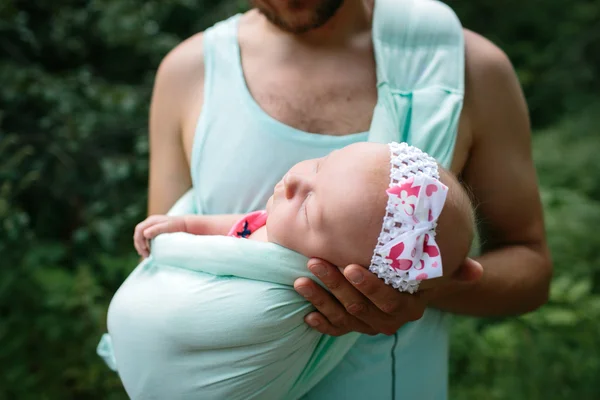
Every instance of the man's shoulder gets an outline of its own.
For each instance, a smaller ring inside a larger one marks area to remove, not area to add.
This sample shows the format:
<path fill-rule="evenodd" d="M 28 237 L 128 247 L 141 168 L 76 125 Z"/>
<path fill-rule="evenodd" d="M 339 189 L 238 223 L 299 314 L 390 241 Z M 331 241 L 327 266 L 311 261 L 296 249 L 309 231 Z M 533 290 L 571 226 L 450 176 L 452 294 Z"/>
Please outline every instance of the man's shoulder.
<path fill-rule="evenodd" d="M 520 85 L 517 75 L 509 58 L 500 48 L 489 40 L 478 34 L 468 30 L 464 30 L 465 42 L 465 104 L 470 111 L 477 114 L 486 114 L 506 101 L 519 100 Z"/>
<path fill-rule="evenodd" d="M 489 40 L 478 34 L 466 29 L 464 30 L 465 46 L 465 57 L 466 77 L 467 85 L 472 87 L 472 89 L 477 90 L 489 85 L 504 82 L 516 80 L 516 75 L 510 60 L 506 54 L 496 45 Z"/>
<path fill-rule="evenodd" d="M 203 42 L 204 34 L 200 32 L 183 41 L 174 48 L 163 58 L 158 69 L 156 78 L 157 82 L 167 82 L 169 86 L 174 85 L 174 89 L 183 89 L 190 86 L 195 82 L 202 82 L 204 77 L 204 57 Z"/>
<path fill-rule="evenodd" d="M 505 134 L 500 127 L 506 120 L 521 121 L 526 121 L 528 112 L 527 108 L 516 72 L 508 56 L 496 45 L 479 34 L 465 30 L 465 108 L 468 114 L 468 118 L 475 127 L 475 131 L 486 132 L 487 137 L 493 136 L 492 133 L 496 131 L 500 134 Z"/>
<path fill-rule="evenodd" d="M 203 93 L 204 78 L 203 34 L 199 33 L 182 42 L 169 52 L 162 60 L 155 76 L 151 107 L 151 124 L 156 126 L 150 131 L 162 136 L 170 132 L 175 136 L 181 133 L 181 127 L 185 126 L 189 115 L 194 111 L 196 106 L 200 107 L 203 99 L 197 95 Z"/>
<path fill-rule="evenodd" d="M 188 114 L 192 112 L 195 105 L 201 105 L 202 99 L 198 99 L 198 94 L 203 92 L 204 78 L 203 33 L 198 33 L 182 42 L 169 52 L 162 60 L 156 74 L 152 98 L 152 114 L 177 121 L 178 124 L 182 124 Z"/>

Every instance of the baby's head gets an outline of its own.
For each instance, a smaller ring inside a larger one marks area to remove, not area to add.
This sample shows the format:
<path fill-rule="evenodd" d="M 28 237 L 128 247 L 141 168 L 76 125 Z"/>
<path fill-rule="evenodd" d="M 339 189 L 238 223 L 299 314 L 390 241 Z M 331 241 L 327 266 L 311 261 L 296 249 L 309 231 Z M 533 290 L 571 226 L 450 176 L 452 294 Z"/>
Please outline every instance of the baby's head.
<path fill-rule="evenodd" d="M 354 264 L 363 265 L 390 282 L 409 281 L 415 287 L 414 279 L 425 279 L 425 271 L 434 271 L 427 278 L 436 277 L 440 260 L 446 277 L 452 275 L 467 256 L 473 236 L 473 215 L 468 197 L 462 187 L 451 174 L 439 167 L 432 158 L 412 147 L 402 144 L 357 143 L 333 152 L 326 157 L 304 161 L 295 165 L 276 186 L 274 192 L 267 205 L 267 232 L 269 240 L 307 256 L 320 258 L 339 266 Z M 436 203 L 443 208 L 435 226 Z M 442 258 L 435 258 L 436 249 L 429 247 L 436 242 Z M 404 231 L 420 228 L 422 233 L 412 235 Z M 415 240 L 420 240 L 416 246 L 429 252 L 413 251 Z M 429 216 L 429 209 L 430 199 L 433 199 L 433 213 Z M 391 169 L 392 158 L 397 166 Z M 433 243 L 433 228 L 437 233 Z M 401 290 L 411 290 L 402 284 Z M 396 179 L 390 179 L 391 170 Z M 401 240 L 394 240 L 401 233 Z M 391 276 L 383 271 L 392 271 Z M 405 223 L 394 223 L 394 219 Z"/>

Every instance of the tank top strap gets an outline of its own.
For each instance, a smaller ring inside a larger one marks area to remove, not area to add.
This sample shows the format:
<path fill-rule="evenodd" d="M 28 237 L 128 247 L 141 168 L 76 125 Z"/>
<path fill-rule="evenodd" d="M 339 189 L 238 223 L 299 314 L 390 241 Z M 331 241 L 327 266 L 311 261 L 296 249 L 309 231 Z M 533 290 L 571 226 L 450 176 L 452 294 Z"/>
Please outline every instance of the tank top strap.
<path fill-rule="evenodd" d="M 464 93 L 464 38 L 461 24 L 455 14 L 447 5 L 435 0 L 376 0 L 373 21 L 373 40 L 377 69 L 378 91 L 378 103 L 375 110 L 369 139 L 377 142 L 404 141 L 416 146 L 429 153 L 445 166 L 449 166 L 452 160 L 457 129 Z"/>
<path fill-rule="evenodd" d="M 229 18 L 219 22 L 209 28 L 204 32 L 203 39 L 204 78 L 203 100 L 202 109 L 196 125 L 194 136 L 190 166 L 193 183 L 197 181 L 198 166 L 200 149 L 204 141 L 207 130 L 214 122 L 215 113 L 219 114 L 217 110 L 226 110 L 225 106 L 235 100 L 234 96 L 240 91 L 226 89 L 233 87 L 239 87 L 243 84 L 243 77 L 239 63 L 239 48 L 237 39 L 238 25 L 241 14 L 236 14 Z M 226 93 L 222 93 L 225 88 Z"/>
<path fill-rule="evenodd" d="M 238 67 L 239 63 L 238 26 L 241 14 L 237 14 L 227 19 L 219 22 L 206 30 L 204 34 L 203 44 L 204 48 L 205 78 L 205 90 L 206 94 L 211 95 L 210 89 L 218 85 L 220 81 L 231 83 L 231 79 L 241 79 L 240 72 Z M 213 73 L 218 68 L 218 74 Z M 208 103 L 205 99 L 204 103 Z"/>

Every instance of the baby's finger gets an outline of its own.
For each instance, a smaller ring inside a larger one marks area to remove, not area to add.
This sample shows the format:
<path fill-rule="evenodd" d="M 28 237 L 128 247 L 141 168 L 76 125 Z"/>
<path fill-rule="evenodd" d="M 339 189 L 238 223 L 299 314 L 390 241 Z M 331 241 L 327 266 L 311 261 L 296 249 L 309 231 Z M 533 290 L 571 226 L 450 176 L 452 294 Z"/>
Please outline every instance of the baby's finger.
<path fill-rule="evenodd" d="M 142 245 L 139 244 L 139 241 L 136 241 L 134 245 L 136 250 L 138 254 L 139 255 L 145 258 L 146 257 L 148 257 L 148 252 L 147 248 Z"/>
<path fill-rule="evenodd" d="M 144 239 L 144 257 L 146 257 L 146 258 L 150 256 L 150 240 Z"/>
<path fill-rule="evenodd" d="M 134 242 L 138 243 L 135 248 L 142 247 L 143 232 L 150 226 L 160 220 L 162 216 L 154 215 L 149 217 L 143 221 L 137 224 L 134 230 Z"/>
<path fill-rule="evenodd" d="M 168 217 L 164 215 L 153 215 L 147 218 L 136 226 L 136 230 L 138 230 L 142 232 L 149 227 L 158 223 L 160 223 L 165 221 L 169 218 Z"/>
<path fill-rule="evenodd" d="M 144 240 L 150 240 L 163 233 L 169 233 L 170 231 L 169 227 L 170 225 L 168 221 L 166 221 L 151 226 L 147 228 L 143 231 L 143 236 Z"/>
<path fill-rule="evenodd" d="M 138 254 L 139 255 L 141 256 L 142 255 L 140 246 L 139 245 L 138 240 L 136 235 L 134 234 L 133 240 L 134 246 L 135 249 Z"/>
<path fill-rule="evenodd" d="M 152 215 L 140 223 L 135 226 L 133 239 L 134 241 L 134 246 L 139 255 L 145 257 L 149 257 L 149 248 L 150 248 L 148 240 L 144 236 L 144 231 L 150 227 L 163 221 L 168 221 L 169 217 L 164 215 Z"/>
<path fill-rule="evenodd" d="M 135 230 L 133 240 L 134 242 L 134 246 L 137 252 L 140 256 L 144 256 L 144 247 L 145 249 L 144 242 L 145 240 L 142 233 L 136 227 L 136 232 Z"/>

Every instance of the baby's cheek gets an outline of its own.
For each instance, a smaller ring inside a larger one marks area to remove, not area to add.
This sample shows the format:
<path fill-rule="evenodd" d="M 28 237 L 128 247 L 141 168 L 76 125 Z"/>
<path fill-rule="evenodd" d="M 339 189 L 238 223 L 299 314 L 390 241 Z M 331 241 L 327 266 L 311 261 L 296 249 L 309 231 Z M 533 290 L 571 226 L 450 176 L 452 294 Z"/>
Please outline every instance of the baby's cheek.
<path fill-rule="evenodd" d="M 323 259 L 339 267 L 344 267 L 350 264 L 358 262 L 355 255 L 353 255 L 355 251 L 342 243 L 330 240 L 330 238 L 316 237 L 311 241 L 307 241 L 308 245 L 307 256 Z"/>
<path fill-rule="evenodd" d="M 313 233 L 305 231 L 302 227 L 297 227 L 297 229 L 288 231 L 284 237 L 285 244 L 279 244 L 309 258 L 318 258 L 329 261 L 328 256 L 328 252 L 325 251 L 326 246 L 323 246 L 322 242 Z"/>
<path fill-rule="evenodd" d="M 278 217 L 277 213 L 269 216 L 269 220 L 267 222 L 267 236 L 269 241 L 297 252 L 301 252 L 300 248 L 302 244 L 293 220 L 287 219 L 282 216 Z"/>

